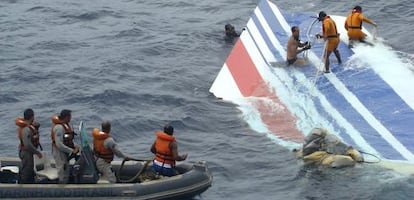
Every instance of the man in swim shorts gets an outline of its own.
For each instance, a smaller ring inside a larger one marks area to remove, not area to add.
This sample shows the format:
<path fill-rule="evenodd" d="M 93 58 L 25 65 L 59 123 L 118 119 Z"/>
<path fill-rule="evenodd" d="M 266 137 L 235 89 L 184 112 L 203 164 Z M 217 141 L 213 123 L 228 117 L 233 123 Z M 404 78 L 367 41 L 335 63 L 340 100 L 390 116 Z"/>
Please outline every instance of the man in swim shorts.
<path fill-rule="evenodd" d="M 311 48 L 309 42 L 305 42 L 303 43 L 299 40 L 300 30 L 299 32 L 299 27 L 295 26 L 291 27 L 292 34 L 289 39 L 287 45 L 287 65 L 302 65 L 306 62 L 304 58 L 298 58 L 297 55 Z"/>

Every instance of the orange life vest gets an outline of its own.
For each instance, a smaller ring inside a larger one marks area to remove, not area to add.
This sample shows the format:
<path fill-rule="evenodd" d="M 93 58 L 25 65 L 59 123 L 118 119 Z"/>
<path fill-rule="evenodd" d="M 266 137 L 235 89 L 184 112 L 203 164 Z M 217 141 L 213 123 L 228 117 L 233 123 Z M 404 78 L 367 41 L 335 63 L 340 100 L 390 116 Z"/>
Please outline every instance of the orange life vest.
<path fill-rule="evenodd" d="M 367 36 L 366 35 L 362 30 L 362 25 L 363 21 L 373 24 L 375 22 L 373 22 L 364 16 L 361 12 L 357 11 L 354 11 L 348 15 L 346 19 L 345 26 L 346 31 L 347 29 L 347 34 L 350 40 L 360 40 L 365 38 Z"/>
<path fill-rule="evenodd" d="M 157 139 L 156 137 L 155 145 L 156 153 L 156 157 L 155 159 L 160 162 L 165 164 L 169 164 L 173 166 L 175 166 L 175 161 L 172 156 L 172 152 L 170 148 L 170 143 L 175 141 L 175 137 L 160 131 L 156 133 Z"/>
<path fill-rule="evenodd" d="M 362 20 L 360 15 L 363 15 L 358 11 L 353 11 L 346 19 L 345 28 L 346 30 L 351 29 L 362 29 Z"/>
<path fill-rule="evenodd" d="M 110 149 L 106 149 L 104 146 L 104 142 L 107 138 L 111 137 L 109 133 L 106 133 L 101 131 L 97 128 L 94 128 L 92 132 L 93 138 L 93 142 L 94 154 L 98 157 L 103 159 L 108 162 L 110 162 L 112 161 L 114 157 L 114 153 Z"/>
<path fill-rule="evenodd" d="M 53 124 L 51 131 L 51 133 L 52 145 L 56 147 L 55 136 L 54 129 L 56 125 L 62 125 L 65 131 L 65 132 L 63 135 L 63 144 L 69 147 L 74 149 L 75 147 L 73 140 L 74 138 L 74 134 L 75 134 L 72 128 L 69 124 L 65 123 L 64 123 L 59 119 L 57 115 L 53 115 L 51 119 Z"/>
<path fill-rule="evenodd" d="M 323 28 L 323 33 L 324 37 L 329 38 L 327 39 L 334 38 L 338 38 L 339 34 L 338 34 L 336 25 L 334 21 L 329 17 L 331 16 L 326 16 L 324 20 L 323 21 L 322 30 Z"/>
<path fill-rule="evenodd" d="M 24 119 L 24 118 L 19 117 L 15 119 L 15 123 L 18 127 L 17 132 L 17 136 L 20 142 L 19 146 L 19 150 L 23 150 L 24 148 L 24 146 L 22 137 L 23 128 L 28 127 L 31 131 L 32 132 L 31 137 L 31 141 L 34 147 L 37 148 L 39 145 L 40 147 L 39 137 L 39 133 L 37 128 L 32 124 L 27 123 Z"/>

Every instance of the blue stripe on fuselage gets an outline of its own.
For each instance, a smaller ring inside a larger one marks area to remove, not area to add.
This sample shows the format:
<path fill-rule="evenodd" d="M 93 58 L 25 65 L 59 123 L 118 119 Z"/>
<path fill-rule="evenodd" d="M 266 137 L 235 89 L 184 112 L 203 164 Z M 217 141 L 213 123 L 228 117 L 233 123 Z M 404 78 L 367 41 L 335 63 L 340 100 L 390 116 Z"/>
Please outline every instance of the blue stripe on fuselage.
<path fill-rule="evenodd" d="M 266 44 L 269 49 L 273 54 L 278 61 L 282 61 L 284 60 L 281 54 L 281 52 L 277 51 L 277 50 L 272 43 L 269 38 L 264 29 L 262 25 L 258 19 L 256 15 L 253 15 L 251 19 L 252 19 L 264 40 Z"/>

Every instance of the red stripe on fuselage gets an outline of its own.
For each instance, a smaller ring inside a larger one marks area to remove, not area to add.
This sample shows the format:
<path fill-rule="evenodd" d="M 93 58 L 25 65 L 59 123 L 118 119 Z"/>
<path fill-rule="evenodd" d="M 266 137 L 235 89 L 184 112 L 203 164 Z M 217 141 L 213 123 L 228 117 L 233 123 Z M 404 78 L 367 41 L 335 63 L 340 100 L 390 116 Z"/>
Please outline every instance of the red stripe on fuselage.
<path fill-rule="evenodd" d="M 235 81 L 241 93 L 245 97 L 266 97 L 272 101 L 272 106 L 264 99 L 255 101 L 255 105 L 260 113 L 262 121 L 267 125 L 268 129 L 279 137 L 283 139 L 298 142 L 303 142 L 303 134 L 296 128 L 296 118 L 280 100 L 277 96 L 276 91 L 271 88 L 263 79 L 249 55 L 241 39 L 239 39 L 236 43 L 232 51 L 226 61 L 227 66 Z"/>

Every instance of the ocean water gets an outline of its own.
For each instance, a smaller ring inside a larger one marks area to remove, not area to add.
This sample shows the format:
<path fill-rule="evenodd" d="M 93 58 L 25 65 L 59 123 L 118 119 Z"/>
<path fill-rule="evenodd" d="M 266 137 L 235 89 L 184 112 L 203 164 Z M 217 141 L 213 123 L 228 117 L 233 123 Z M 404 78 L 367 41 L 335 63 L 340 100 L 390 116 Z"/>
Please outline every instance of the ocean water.
<path fill-rule="evenodd" d="M 50 117 L 65 108 L 73 111 L 72 123 L 75 127 L 83 120 L 88 129 L 99 127 L 102 119 L 112 120 L 114 137 L 124 151 L 135 157 L 151 157 L 149 149 L 155 137 L 154 133 L 169 122 L 174 126 L 179 145 L 179 152 L 189 153 L 188 161 L 206 160 L 214 176 L 213 187 L 194 199 L 413 199 L 414 179 L 412 175 L 402 174 L 373 165 L 363 164 L 340 170 L 307 168 L 287 149 L 269 139 L 266 135 L 253 131 L 242 117 L 241 111 L 233 104 L 216 99 L 208 90 L 234 44 L 223 39 L 225 23 L 232 23 L 238 31 L 245 25 L 259 0 L 181 1 L 177 0 L 153 1 L 114 1 L 104 0 L 70 1 L 0 0 L 0 136 L 4 139 L 0 142 L 1 156 L 17 156 L 17 146 L 15 117 L 22 116 L 24 109 L 29 107 L 35 110 L 37 119 L 41 124 L 41 142 L 45 150 L 50 150 Z M 357 2 L 363 7 L 364 14 L 378 23 L 378 35 L 406 61 L 412 63 L 414 59 L 414 35 L 410 34 L 414 29 L 410 24 L 414 21 L 414 1 L 356 1 L 351 3 L 344 1 L 274 1 L 281 9 L 294 12 L 317 12 L 323 10 L 330 14 L 346 15 Z"/>

